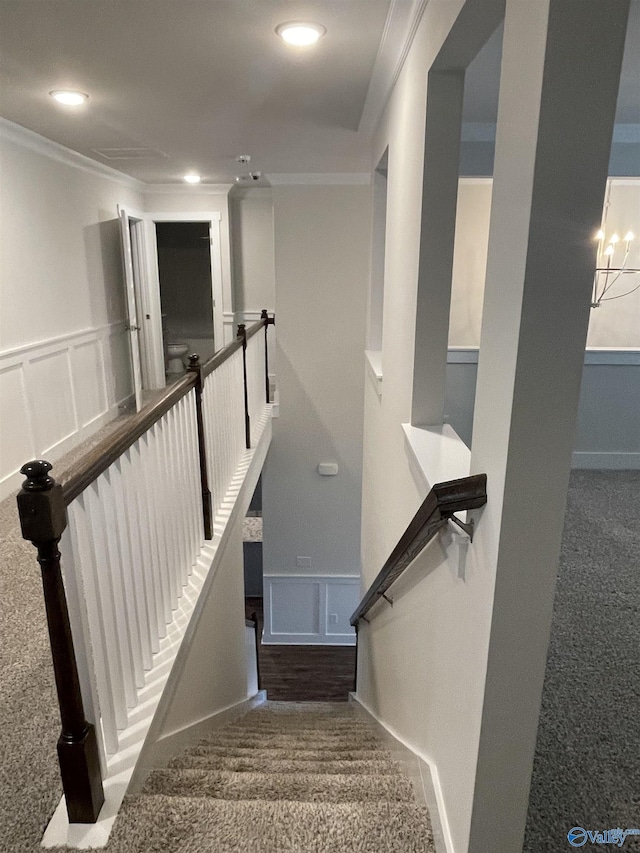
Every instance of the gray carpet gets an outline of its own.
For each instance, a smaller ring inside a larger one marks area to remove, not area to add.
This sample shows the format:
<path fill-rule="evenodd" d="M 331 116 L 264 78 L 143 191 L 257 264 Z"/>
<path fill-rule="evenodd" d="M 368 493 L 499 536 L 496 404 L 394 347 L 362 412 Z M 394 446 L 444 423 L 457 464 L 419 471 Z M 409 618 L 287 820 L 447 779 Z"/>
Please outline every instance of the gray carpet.
<path fill-rule="evenodd" d="M 556 590 L 551 641 L 548 656 L 524 849 L 525 853 L 553 853 L 570 848 L 566 834 L 574 825 L 593 830 L 612 828 L 640 828 L 640 472 L 578 471 L 572 473 L 562 547 L 561 568 Z M 640 839 L 627 838 L 623 850 L 640 850 Z M 584 849 L 602 849 L 589 843 Z"/>
<path fill-rule="evenodd" d="M 638 670 L 640 579 L 640 472 L 593 472 L 572 474 L 561 565 L 525 845 L 525 853 L 549 853 L 567 849 L 566 830 L 579 824 L 592 829 L 640 824 L 640 674 Z M 59 727 L 39 572 L 33 548 L 19 537 L 14 497 L 0 503 L 0 674 L 0 853 L 36 853 L 45 827 L 61 795 L 55 752 Z M 268 758 L 257 758 L 252 748 L 236 747 L 234 759 L 224 755 L 225 747 L 211 744 L 190 759 L 192 769 L 215 769 L 210 762 L 214 754 L 226 760 L 225 771 L 265 773 L 267 765 L 279 773 L 361 773 L 367 761 L 372 775 L 383 775 L 387 760 L 371 758 L 371 750 L 351 742 L 349 749 L 329 758 L 324 749 L 298 749 L 294 758 L 287 748 L 271 747 Z M 344 814 L 345 804 L 271 801 L 264 804 L 260 827 L 266 839 L 276 814 L 293 827 L 301 823 L 310 839 L 334 822 L 327 816 Z M 360 803 L 363 828 L 371 816 L 380 815 L 370 826 L 370 841 L 363 841 L 362 851 L 386 851 L 386 833 L 409 803 L 389 803 L 382 815 L 373 804 Z M 152 793 L 157 823 L 146 850 L 171 850 L 157 838 L 170 837 L 181 810 L 180 798 Z M 217 823 L 227 807 L 223 801 L 189 797 L 190 809 Z M 234 849 L 213 846 L 194 830 L 174 850 L 195 851 Z M 347 849 L 344 840 L 335 824 L 335 849 Z M 623 850 L 638 849 L 638 843 L 628 838 Z M 237 801 L 228 807 L 236 810 L 245 807 Z"/>
<path fill-rule="evenodd" d="M 415 802 L 412 784 L 369 726 L 347 704 L 291 703 L 268 702 L 172 760 L 167 768 L 152 772 L 140 795 L 126 797 L 108 846 L 109 853 L 219 853 L 281 853 L 288 850 L 298 853 L 374 853 L 435 853 L 427 808 Z M 314 754 L 314 759 L 300 759 L 300 755 Z"/>

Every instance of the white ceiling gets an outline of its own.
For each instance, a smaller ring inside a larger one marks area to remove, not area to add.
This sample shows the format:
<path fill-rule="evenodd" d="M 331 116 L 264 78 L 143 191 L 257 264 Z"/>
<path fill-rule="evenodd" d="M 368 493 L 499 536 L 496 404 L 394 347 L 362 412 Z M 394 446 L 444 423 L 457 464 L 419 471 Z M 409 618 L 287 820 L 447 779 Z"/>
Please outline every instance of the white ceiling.
<path fill-rule="evenodd" d="M 0 115 L 85 155 L 150 183 L 177 182 L 188 169 L 198 171 L 208 183 L 229 182 L 241 169 L 234 159 L 237 154 L 252 154 L 251 168 L 265 173 L 362 172 L 370 169 L 367 133 L 360 126 L 372 74 L 391 76 L 420 0 L 124 0 L 1 0 L 0 55 Z M 493 37 L 469 69 L 465 94 L 465 121 L 492 123 L 496 115 L 501 43 L 500 33 Z M 640 53 L 640 0 L 634 0 L 617 121 L 640 123 L 639 57 Z M 275 26 L 287 20 L 310 20 L 326 25 L 327 34 L 314 49 L 292 50 L 274 34 Z M 91 94 L 88 104 L 76 110 L 60 108 L 47 93 L 56 88 L 76 88 Z M 95 151 L 110 149 L 148 149 L 140 156 L 111 160 Z M 390 8 L 396 16 L 402 10 L 404 25 L 393 28 L 387 19 Z"/>
<path fill-rule="evenodd" d="M 231 179 L 238 169 L 233 156 L 244 152 L 252 155 L 251 167 L 266 172 L 304 172 L 365 171 L 369 166 L 366 147 L 357 130 L 387 16 L 390 0 L 2 0 L 2 25 L 0 29 L 0 115 L 90 157 L 106 162 L 94 149 L 115 148 L 151 148 L 168 156 L 109 163 L 144 181 L 173 181 L 192 168 L 212 182 Z M 322 22 L 328 32 L 313 50 L 291 50 L 273 31 L 278 24 L 292 19 Z M 74 111 L 62 109 L 47 95 L 51 89 L 75 88 L 90 94 L 88 105 Z"/>

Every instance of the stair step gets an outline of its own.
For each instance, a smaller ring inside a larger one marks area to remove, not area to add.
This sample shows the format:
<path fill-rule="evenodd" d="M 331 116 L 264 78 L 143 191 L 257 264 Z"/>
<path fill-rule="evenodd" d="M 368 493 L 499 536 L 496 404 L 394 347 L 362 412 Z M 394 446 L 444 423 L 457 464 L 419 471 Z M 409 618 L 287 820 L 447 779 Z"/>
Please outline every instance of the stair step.
<path fill-rule="evenodd" d="M 245 735 L 231 735 L 223 730 L 218 734 L 210 737 L 197 746 L 223 746 L 229 749 L 254 749 L 258 751 L 265 748 L 287 748 L 291 752 L 299 749 L 324 751 L 359 750 L 380 750 L 384 748 L 374 735 L 344 737 L 340 736 L 330 737 L 309 736 L 284 734 L 260 735 L 249 732 Z"/>
<path fill-rule="evenodd" d="M 394 761 L 387 759 L 326 760 L 290 758 L 272 758 L 261 753 L 253 753 L 243 757 L 210 754 L 206 755 L 178 756 L 169 763 L 169 769 L 196 769 L 227 770 L 235 772 L 268 772 L 280 774 L 287 773 L 351 774 L 362 773 L 373 775 L 387 775 L 401 772 L 398 764 Z"/>
<path fill-rule="evenodd" d="M 410 781 L 400 774 L 384 775 L 323 774 L 291 773 L 279 776 L 269 773 L 189 769 L 154 771 L 149 777 L 143 789 L 143 794 L 163 794 L 169 796 L 180 796 L 214 798 L 228 800 L 278 800 L 322 802 L 377 802 L 382 800 L 394 802 L 413 802 L 413 790 Z"/>
<path fill-rule="evenodd" d="M 427 809 L 412 803 L 329 803 L 240 801 L 232 802 L 205 798 L 171 797 L 153 795 L 125 799 L 124 808 L 115 825 L 109 845 L 109 853 L 232 853 L 282 853 L 289 850 L 298 853 L 373 853 L 435 853 Z"/>
<path fill-rule="evenodd" d="M 263 745 L 246 747 L 240 747 L 221 744 L 210 744 L 206 743 L 187 748 L 183 753 L 184 757 L 195 756 L 219 756 L 233 758 L 250 758 L 260 754 L 271 759 L 292 759 L 292 750 L 288 747 L 264 747 Z M 373 748 L 360 749 L 356 748 L 333 751 L 325 749 L 296 749 L 294 755 L 297 760 L 310 760 L 314 761 L 333 760 L 353 761 L 358 760 L 377 760 L 389 758 L 389 754 L 385 748 L 378 746 Z"/>
<path fill-rule="evenodd" d="M 338 722 L 330 720 L 325 723 L 319 720 L 302 721 L 297 723 L 267 719 L 263 721 L 258 721 L 251 719 L 245 723 L 239 722 L 225 727 L 225 731 L 237 733 L 244 733 L 248 731 L 265 733 L 265 734 L 282 732 L 285 728 L 287 732 L 305 732 L 312 731 L 321 734 L 329 734 L 333 733 L 345 735 L 355 732 L 365 732 L 371 734 L 368 726 L 351 720 Z"/>

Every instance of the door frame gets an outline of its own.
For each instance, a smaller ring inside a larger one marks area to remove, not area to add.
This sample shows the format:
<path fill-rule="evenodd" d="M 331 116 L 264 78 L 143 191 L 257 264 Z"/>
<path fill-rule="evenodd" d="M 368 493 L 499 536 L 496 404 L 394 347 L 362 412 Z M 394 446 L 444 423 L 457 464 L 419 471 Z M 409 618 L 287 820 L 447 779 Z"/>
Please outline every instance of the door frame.
<path fill-rule="evenodd" d="M 224 345 L 221 222 L 222 216 L 220 211 L 181 211 L 179 212 L 150 212 L 144 214 L 146 239 L 146 254 L 148 274 L 149 303 L 151 308 L 151 325 L 154 335 L 154 360 L 156 377 L 160 379 L 158 371 L 162 372 L 161 384 L 153 387 L 163 387 L 166 383 L 164 372 L 164 359 L 160 294 L 157 239 L 155 226 L 156 222 L 208 222 L 210 231 L 210 262 L 212 290 L 214 346 L 217 351 Z"/>

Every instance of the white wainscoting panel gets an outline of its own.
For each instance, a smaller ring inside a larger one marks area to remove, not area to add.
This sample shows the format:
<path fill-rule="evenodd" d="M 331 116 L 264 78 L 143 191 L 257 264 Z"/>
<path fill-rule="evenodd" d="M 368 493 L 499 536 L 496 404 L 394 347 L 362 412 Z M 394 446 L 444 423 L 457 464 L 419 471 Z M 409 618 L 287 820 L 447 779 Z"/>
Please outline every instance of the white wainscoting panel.
<path fill-rule="evenodd" d="M 5 481 L 15 471 L 15 460 L 22 459 L 26 460 L 34 455 L 34 441 L 27 400 L 23 371 L 20 365 L 12 365 L 5 367 L 0 367 L 0 404 L 2 408 L 2 433 L 0 437 L 0 483 Z"/>
<path fill-rule="evenodd" d="M 85 330 L 30 344 L 0 353 L 0 418 L 2 425 L 0 456 L 0 500 L 19 487 L 23 478 L 18 469 L 32 458 L 47 458 L 54 461 L 116 416 L 119 407 L 131 394 L 131 385 L 127 335 L 123 320 L 99 328 Z"/>
<path fill-rule="evenodd" d="M 360 592 L 360 579 L 354 576 L 318 575 L 267 575 L 263 577 L 264 597 L 264 629 L 262 642 L 268 644 L 355 645 L 355 632 L 349 623 L 349 618 L 358 605 Z"/>

